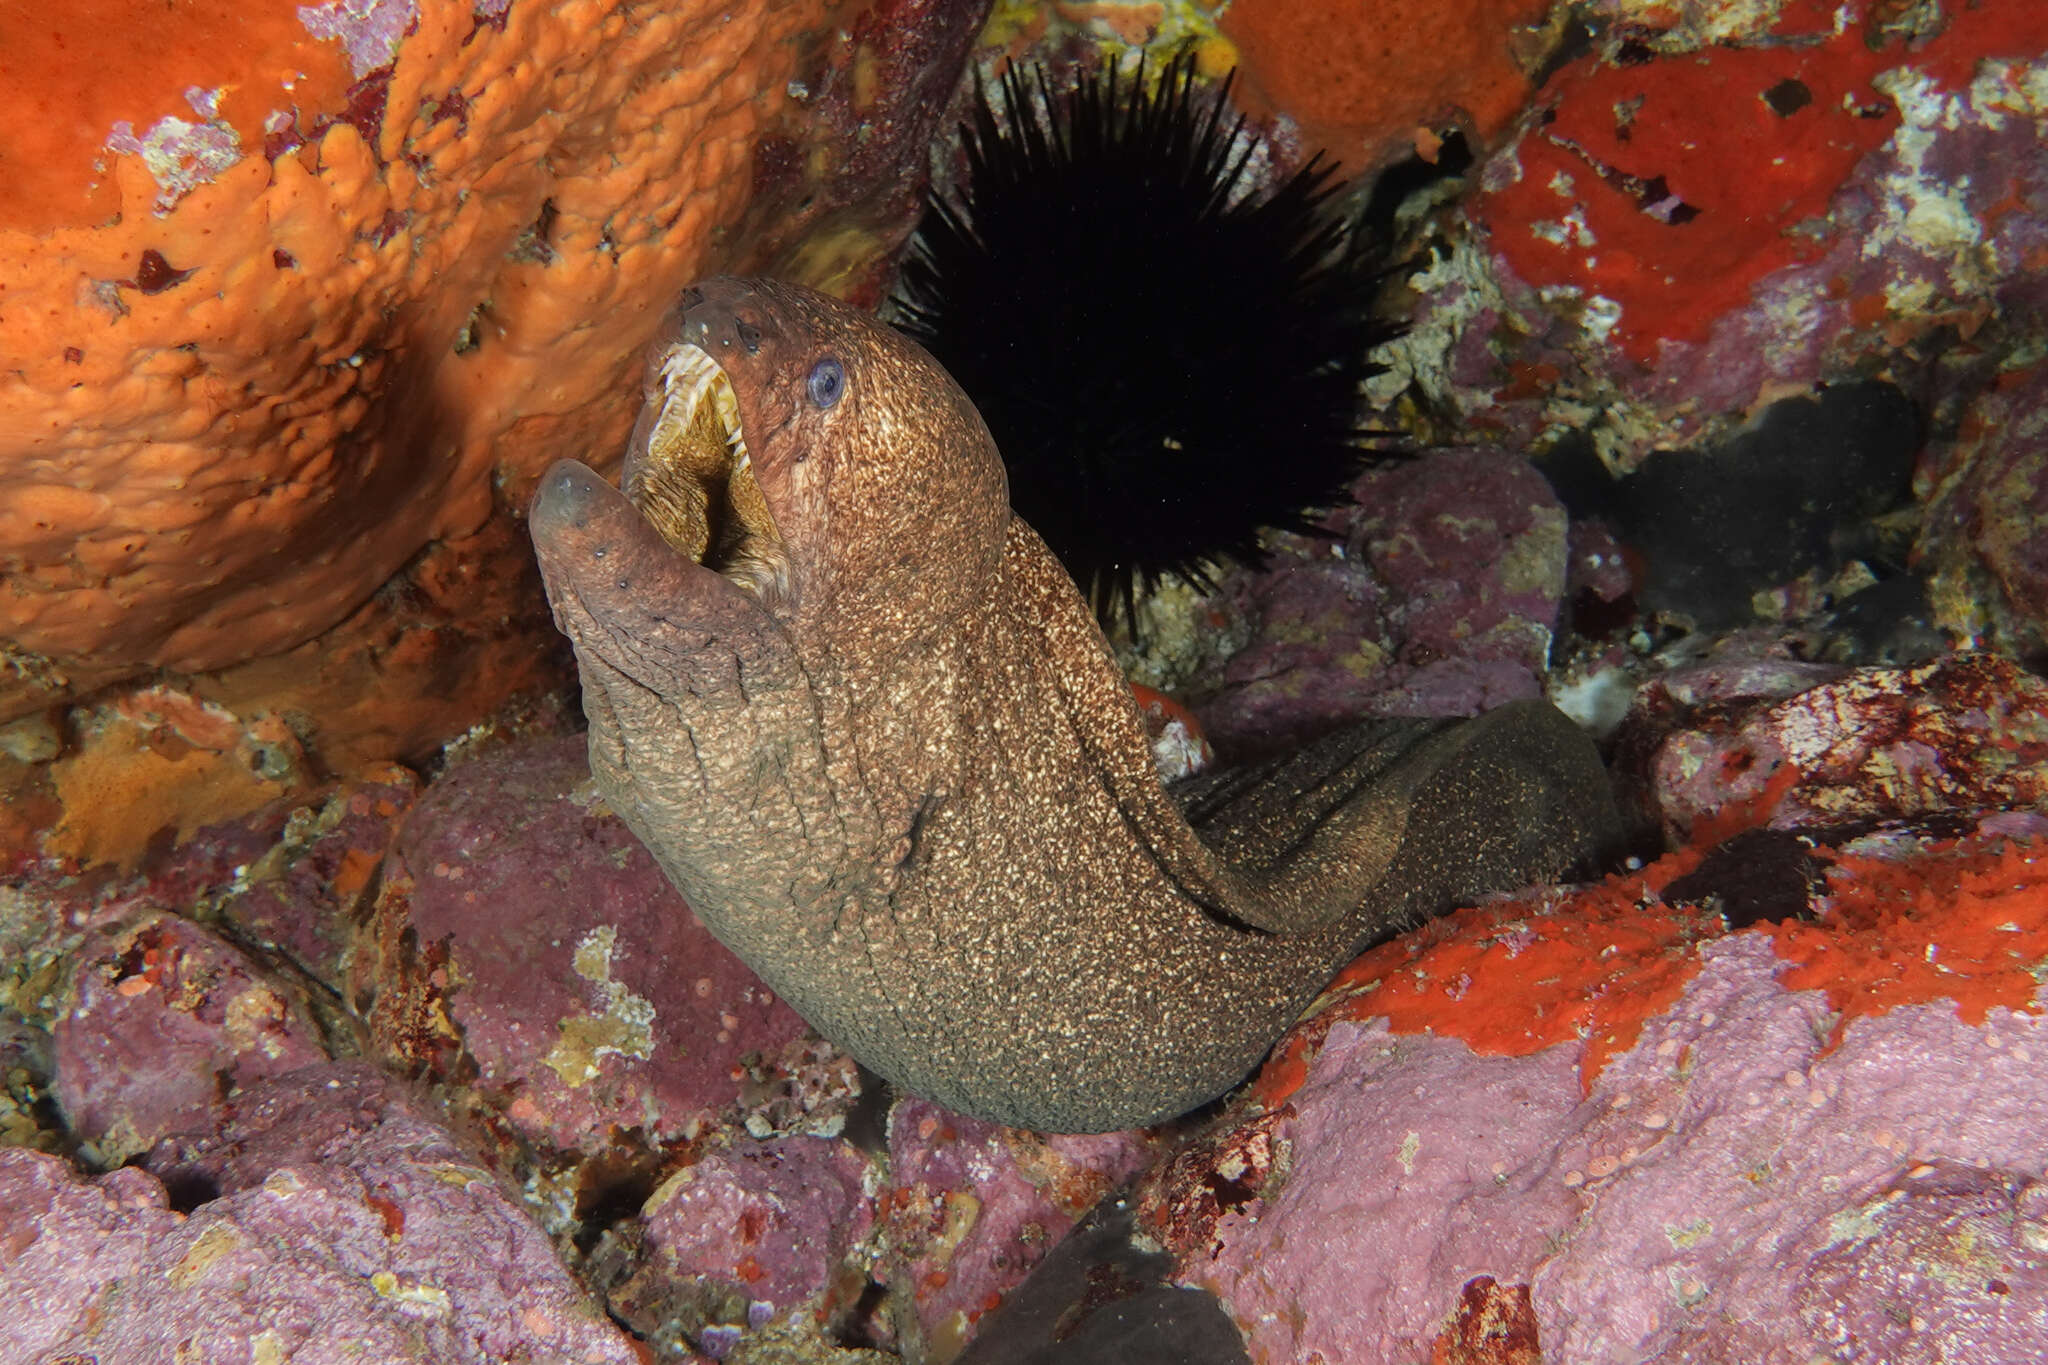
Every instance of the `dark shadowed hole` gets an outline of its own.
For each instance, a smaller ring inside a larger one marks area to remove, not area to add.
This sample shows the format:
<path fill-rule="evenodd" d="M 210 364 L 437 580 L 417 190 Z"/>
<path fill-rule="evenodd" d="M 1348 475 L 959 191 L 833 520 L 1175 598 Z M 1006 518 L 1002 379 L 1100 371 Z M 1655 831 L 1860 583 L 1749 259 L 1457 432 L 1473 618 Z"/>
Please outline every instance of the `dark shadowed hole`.
<path fill-rule="evenodd" d="M 218 1183 L 211 1175 L 199 1170 L 186 1169 L 167 1172 L 160 1176 L 171 1208 L 180 1213 L 189 1214 L 221 1197 L 222 1192 Z"/>
<path fill-rule="evenodd" d="M 858 1070 L 860 1090 L 847 1115 L 842 1133 L 843 1139 L 862 1151 L 871 1154 L 882 1154 L 888 1151 L 887 1116 L 896 1098 L 895 1090 L 878 1075 L 862 1066 Z"/>
<path fill-rule="evenodd" d="M 1358 218 L 1354 238 L 1382 243 L 1394 240 L 1395 218 L 1403 205 L 1434 184 L 1462 176 L 1471 168 L 1474 158 L 1470 145 L 1462 133 L 1454 130 L 1444 136 L 1433 163 L 1415 155 L 1387 167 L 1375 180 Z"/>
<path fill-rule="evenodd" d="M 627 1177 L 593 1194 L 586 1203 L 574 1242 L 579 1253 L 588 1254 L 605 1231 L 615 1225 L 636 1217 L 655 1187 L 655 1175 L 651 1172 Z"/>
<path fill-rule="evenodd" d="M 855 1349 L 886 1349 L 888 1345 L 884 1333 L 877 1331 L 877 1324 L 885 1308 L 887 1292 L 883 1285 L 870 1279 L 849 1309 L 830 1325 L 831 1340 L 838 1346 Z"/>

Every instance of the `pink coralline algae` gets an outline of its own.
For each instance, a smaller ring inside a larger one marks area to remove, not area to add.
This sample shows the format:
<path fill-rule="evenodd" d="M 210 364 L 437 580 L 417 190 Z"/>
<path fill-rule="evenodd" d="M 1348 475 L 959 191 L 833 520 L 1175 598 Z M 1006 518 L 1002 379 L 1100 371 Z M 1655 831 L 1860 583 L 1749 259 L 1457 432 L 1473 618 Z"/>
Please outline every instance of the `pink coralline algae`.
<path fill-rule="evenodd" d="M 29 885 L 25 927 L 52 936 L 67 919 L 101 927 L 74 936 L 70 991 L 55 1022 L 54 1091 L 86 1163 L 142 1159 L 146 1169 L 90 1179 L 57 1158 L 0 1160 L 0 1217 L 64 1229 L 0 1268 L 0 1280 L 41 1296 L 55 1343 L 84 1342 L 101 1281 L 129 1273 L 91 1259 L 69 1271 L 78 1223 L 146 1277 L 226 1247 L 229 1273 L 290 1279 L 291 1287 L 142 1299 L 170 1325 L 102 1314 L 103 1361 L 147 1358 L 173 1326 L 197 1342 L 270 1341 L 248 1325 L 272 1310 L 335 1337 L 346 1318 L 368 1360 L 499 1358 L 385 1336 L 379 1314 L 445 1324 L 497 1311 L 469 1282 L 538 1285 L 536 1302 L 498 1335 L 506 1358 L 613 1360 L 618 1338 L 572 1300 L 576 1272 L 622 1322 L 671 1353 L 762 1350 L 765 1342 L 820 1344 L 840 1325 L 911 1350 L 955 1350 L 1089 1207 L 1147 1161 L 1153 1142 L 1133 1134 L 1048 1139 L 901 1102 L 883 1154 L 840 1136 L 862 1084 L 845 1056 L 817 1040 L 704 930 L 615 818 L 584 792 L 581 739 L 522 741 L 451 769 L 421 794 L 393 773 L 297 809 L 204 830 L 163 865 L 99 891 Z M 430 1118 L 404 1087 L 366 1063 L 328 1063 L 327 1048 L 367 1043 L 414 1067 L 444 1109 Z M 573 1271 L 557 1261 L 541 1227 L 596 1239 Z M 145 906 L 162 902 L 216 905 L 224 930 Z M 0 1326 L 0 1359 L 41 1359 L 32 1348 Z M 381 1261 L 357 1252 L 371 1234 L 394 1249 Z M 526 1204 L 506 1200 L 497 1181 L 518 1182 Z"/>
<path fill-rule="evenodd" d="M 873 1214 L 861 1187 L 868 1165 L 863 1155 L 837 1140 L 797 1137 L 765 1143 L 746 1141 L 678 1170 L 657 1189 L 641 1212 L 647 1238 L 668 1277 L 708 1276 L 736 1286 L 751 1303 L 764 1304 L 769 1315 L 820 1303 L 847 1255 L 867 1236 Z"/>
<path fill-rule="evenodd" d="M 57 1095 L 73 1134 L 90 1143 L 103 1162 L 117 1164 L 168 1134 L 217 1122 L 224 1088 L 245 1086 L 328 1058 L 301 988 L 191 920 L 163 914 L 131 926 L 83 955 L 74 977 L 73 1002 L 54 1025 Z"/>
<path fill-rule="evenodd" d="M 688 1343 L 707 1355 L 721 1356 L 754 1333 L 773 1327 L 786 1338 L 814 1339 L 822 1328 L 851 1319 L 868 1284 L 867 1264 L 874 1213 L 864 1183 L 870 1177 L 868 1157 L 843 1141 L 799 1136 L 764 1142 L 741 1139 L 692 1157 L 661 1182 L 637 1215 L 609 1231 L 589 1261 L 588 1274 L 603 1293 L 610 1311 L 644 1340 L 674 1349 Z"/>
<path fill-rule="evenodd" d="M 1339 540 L 1307 541 L 1282 553 L 1268 572 L 1234 575 L 1227 590 L 1232 613 L 1251 623 L 1251 641 L 1232 656 L 1195 707 L 1211 740 L 1227 748 L 1272 748 L 1360 716 L 1466 715 L 1539 693 L 1566 581 L 1567 518 L 1553 491 L 1525 460 L 1502 451 L 1453 449 L 1428 452 L 1416 460 L 1361 475 L 1349 501 L 1327 523 Z"/>
<path fill-rule="evenodd" d="M 1686 848 L 1579 890 L 1543 890 L 1455 912 L 1349 966 L 1220 1122 L 1146 1177 L 1143 1221 L 1179 1258 L 1179 1280 L 1219 1296 L 1259 1362 L 1417 1359 L 1807 1365 L 1814 1361 L 2019 1361 L 2048 1354 L 2038 1295 L 2048 1288 L 2048 1166 L 2037 1138 L 2048 1118 L 2048 828 L 2040 682 L 2003 659 L 1964 655 L 1913 668 L 1851 670 L 1775 659 L 1713 663 L 1665 676 L 1621 735 L 1621 768 Z M 1517 1355 L 1461 1354 L 1476 1337 Z"/>
<path fill-rule="evenodd" d="M 1159 1145 L 1148 1135 L 1047 1136 L 954 1115 L 926 1101 L 904 1097 L 889 1111 L 886 1155 L 863 1151 L 843 1140 L 793 1134 L 761 1142 L 721 1129 L 685 1156 L 632 1217 L 613 1227 L 592 1259 L 592 1271 L 613 1311 L 651 1342 L 687 1342 L 709 1356 L 821 1338 L 824 1331 L 879 1338 L 910 1359 L 951 1360 L 1088 1210 L 1144 1166 Z"/>
<path fill-rule="evenodd" d="M 247 820 L 191 819 L 169 856 L 138 825 L 104 874 L 24 853 L 0 911 L 49 986 L 6 996 L 0 1060 L 49 1084 L 12 1131 L 75 1157 L 0 1148 L 0 1361 L 441 1362 L 823 1358 L 850 1340 L 915 1361 L 968 1351 L 1096 1203 L 1121 1188 L 1184 1284 L 1224 1305 L 1255 1361 L 1771 1365 L 2048 1360 L 2048 723 L 2048 685 L 2012 658 L 1970 652 L 1908 667 L 1857 668 L 1753 626 L 1721 651 L 1663 649 L 1638 528 L 1581 519 L 1560 456 L 1582 446 L 1613 474 L 1690 459 L 1740 503 L 1762 483 L 1705 459 L 1815 393 L 1879 385 L 1929 438 L 1889 546 L 1952 639 L 2030 659 L 2048 637 L 2048 8 L 2026 3 L 1589 4 L 1595 50 L 1560 60 L 1515 132 L 1484 147 L 1463 206 L 1439 209 L 1409 287 L 1421 305 L 1372 396 L 1454 442 L 1363 475 L 1317 537 L 1278 537 L 1274 572 L 1237 574 L 1198 611 L 1184 691 L 1227 758 L 1365 715 L 1461 714 L 1542 691 L 1567 602 L 1613 617 L 1601 636 L 1619 696 L 1651 670 L 1614 735 L 1614 767 L 1635 815 L 1670 850 L 1585 888 L 1540 890 L 1459 910 L 1356 961 L 1245 1090 L 1211 1114 L 1153 1132 L 1046 1138 L 880 1094 L 711 937 L 588 785 L 580 736 L 519 742 L 423 782 L 386 768 L 308 796 L 322 752 L 307 739 L 290 795 Z M 849 34 L 751 55 L 785 112 L 732 130 L 763 213 L 818 197 L 803 221 L 840 225 L 777 259 L 816 278 L 849 240 L 849 288 L 876 293 L 875 240 L 913 199 L 925 123 L 880 115 L 942 105 L 962 22 L 923 24 L 917 0 L 847 18 Z M 248 126 L 210 80 L 92 136 L 126 171 L 138 223 L 197 213 L 238 166 L 371 154 L 349 120 Z M 372 134 L 412 44 L 423 16 L 459 21 L 471 56 L 545 26 L 505 1 L 325 0 L 284 16 L 320 39 Z M 621 250 L 568 208 L 550 244 L 537 183 L 491 211 L 512 276 L 553 277 Z M 100 288 L 138 308 L 215 296 L 202 252 L 139 241 Z M 536 353 L 468 317 L 479 292 L 433 324 L 452 367 L 522 365 Z M 391 115 L 458 142 L 488 100 L 450 92 Z M 822 167 L 808 129 L 882 128 Z M 361 221 L 364 250 L 405 253 L 400 214 Z M 152 728 L 140 774 L 171 770 L 179 736 Z M 574 426 L 527 415 L 527 454 Z M 313 706 L 323 727 L 388 724 Z M 1777 882 L 1738 896 L 1731 872 Z"/>
<path fill-rule="evenodd" d="M 12 1232 L 0 1242 L 0 1357 L 10 1361 L 206 1361 L 211 1365 L 251 1365 L 291 1359 L 345 1359 L 365 1365 L 467 1365 L 543 1359 L 592 1365 L 637 1365 L 644 1358 L 570 1277 L 547 1239 L 485 1171 L 479 1168 L 387 1078 L 361 1064 L 307 1068 L 243 1092 L 222 1132 L 158 1152 L 165 1178 L 136 1167 L 85 1180 L 60 1159 L 20 1149 L 0 1150 L 0 1219 Z M 175 1208 L 165 1180 L 194 1205 L 188 1213 Z"/>
<path fill-rule="evenodd" d="M 519 748 L 451 770 L 415 807 L 383 872 L 382 890 L 354 970 L 363 988 L 374 993 L 370 1030 L 386 1053 L 461 1083 L 465 1101 L 513 1139 L 544 1153 L 629 1156 L 697 1135 L 748 1094 L 765 1106 L 777 1098 L 775 1079 L 747 1062 L 772 1066 L 806 1032 L 802 1022 L 704 929 L 631 834 L 585 790 L 584 742 L 580 737 Z M 856 1090 L 849 1068 L 836 1100 L 822 1071 L 800 1099 L 836 1104 Z M 802 1103 L 775 1106 L 787 1121 L 803 1126 Z"/>
<path fill-rule="evenodd" d="M 241 878 L 223 904 L 222 914 L 240 940 L 279 955 L 331 989 L 342 988 L 344 958 L 353 940 L 355 923 L 368 908 L 383 861 L 399 825 L 420 790 L 419 780 L 393 765 L 301 807 L 283 828 L 291 836 L 247 854 Z"/>
<path fill-rule="evenodd" d="M 1558 1044 L 1522 1057 L 1481 1057 L 1455 1038 L 1392 1035 L 1382 1022 L 1337 1023 L 1278 1115 L 1254 1120 L 1284 1173 L 1189 1237 L 1181 1232 L 1182 1278 L 1221 1296 L 1260 1362 L 1425 1359 L 1448 1331 L 1462 1297 L 1480 1277 L 1527 1288 L 1544 1361 L 1682 1360 L 1707 1365 L 1805 1365 L 1814 1360 L 2024 1360 L 2048 1354 L 2048 1327 L 2033 1306 L 2048 1281 L 2048 1193 L 2037 1135 L 2048 1122 L 2048 1041 L 2038 996 L 2025 1012 L 1998 1008 L 1974 1028 L 1943 1001 L 1853 1020 L 1830 1047 L 1826 997 L 1785 988 L 1769 937 L 1747 932 L 1702 947 L 1697 976 L 1581 1094 L 1577 1044 Z"/>
<path fill-rule="evenodd" d="M 924 1100 L 904 1099 L 895 1106 L 890 1119 L 890 1187 L 877 1198 L 895 1276 L 914 1305 L 914 1318 L 925 1349 L 940 1359 L 950 1358 L 975 1332 L 976 1326 L 1098 1201 L 1141 1168 L 1152 1153 L 1152 1143 L 1140 1132 L 1083 1136 L 1038 1134 L 956 1115 Z"/>

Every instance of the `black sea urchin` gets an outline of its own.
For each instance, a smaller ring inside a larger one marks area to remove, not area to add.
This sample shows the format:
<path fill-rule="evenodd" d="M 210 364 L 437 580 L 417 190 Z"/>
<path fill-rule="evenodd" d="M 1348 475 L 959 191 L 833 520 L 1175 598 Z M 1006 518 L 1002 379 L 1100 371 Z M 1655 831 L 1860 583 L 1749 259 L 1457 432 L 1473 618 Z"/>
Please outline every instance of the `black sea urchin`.
<path fill-rule="evenodd" d="M 903 329 L 931 350 L 981 408 L 1009 468 L 1012 505 L 1045 539 L 1105 619 L 1170 573 L 1206 589 L 1220 560 L 1259 563 L 1259 527 L 1304 528 L 1303 508 L 1329 499 L 1354 472 L 1373 434 L 1359 428 L 1359 381 L 1377 371 L 1366 353 L 1399 330 L 1373 317 L 1370 299 L 1383 268 L 1330 209 L 1332 171 L 1319 157 L 1263 193 L 1249 188 L 1253 140 L 1227 109 L 1230 79 L 1201 94 L 1187 56 L 1170 61 L 1155 89 L 1108 66 L 1060 99 L 1041 70 L 1008 69 L 994 97 L 983 87 L 962 136 L 966 170 L 953 197 L 934 190 L 912 243 L 898 296 Z"/>

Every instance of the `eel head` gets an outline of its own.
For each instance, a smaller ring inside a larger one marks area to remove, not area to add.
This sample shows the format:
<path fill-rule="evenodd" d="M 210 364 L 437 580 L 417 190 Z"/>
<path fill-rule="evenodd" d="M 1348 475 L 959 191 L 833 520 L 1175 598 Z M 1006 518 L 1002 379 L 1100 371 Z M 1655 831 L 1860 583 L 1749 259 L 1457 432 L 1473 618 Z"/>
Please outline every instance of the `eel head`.
<path fill-rule="evenodd" d="M 909 675 L 899 661 L 981 606 L 1000 569 L 1010 519 L 1002 463 L 970 402 L 919 348 L 867 314 L 796 286 L 761 280 L 713 279 L 686 290 L 648 357 L 645 400 L 617 489 L 584 464 L 561 460 L 541 478 L 528 523 L 557 622 L 577 650 L 594 777 L 695 903 L 733 902 L 763 887 L 787 887 L 807 869 L 834 876 L 840 854 L 804 841 L 848 824 L 822 805 L 837 799 L 821 772 L 864 711 L 832 690 Z M 783 778 L 781 805 L 764 796 L 765 773 Z"/>
<path fill-rule="evenodd" d="M 630 595 L 644 604 L 656 584 L 683 583 L 689 607 L 703 612 L 722 597 L 726 615 L 741 605 L 800 638 L 823 637 L 869 657 L 918 632 L 919 615 L 939 624 L 976 599 L 1000 559 L 1009 514 L 1002 466 L 971 403 L 922 351 L 864 313 L 805 289 L 764 280 L 713 279 L 687 289 L 649 356 L 644 407 L 627 451 L 620 492 L 599 491 L 597 476 L 568 461 L 549 471 L 534 502 L 531 526 L 559 619 L 571 587 L 592 618 L 630 619 L 635 611 L 602 583 L 623 554 L 642 570 L 666 556 L 700 572 L 693 575 L 671 566 L 652 580 L 642 575 Z M 595 521 L 624 544 L 604 549 L 612 565 L 598 572 L 586 525 Z"/>

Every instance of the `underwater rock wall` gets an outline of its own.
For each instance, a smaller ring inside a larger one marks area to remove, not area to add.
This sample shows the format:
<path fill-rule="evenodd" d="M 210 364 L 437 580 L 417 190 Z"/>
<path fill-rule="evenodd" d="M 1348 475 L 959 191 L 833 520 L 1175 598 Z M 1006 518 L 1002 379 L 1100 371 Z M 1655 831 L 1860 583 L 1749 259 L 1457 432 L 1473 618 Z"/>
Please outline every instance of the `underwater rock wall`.
<path fill-rule="evenodd" d="M 451 1365 L 534 1358 L 625 1365 L 646 1359 L 564 1268 L 548 1239 L 490 1173 L 477 1164 L 400 1084 L 369 1065 L 322 1063 L 246 1089 L 222 1129 L 160 1150 L 155 1164 L 82 1180 L 62 1159 L 24 1149 L 0 1150 L 0 1209 L 19 1232 L 6 1253 L 0 1350 L 9 1360 L 137 1362 L 184 1358 L 239 1365 L 304 1358 L 346 1359 L 387 1365 L 430 1360 Z"/>
<path fill-rule="evenodd" d="M 1402 1036 L 1379 1021 L 1331 1025 L 1298 1090 L 1244 1137 L 1272 1147 L 1279 1178 L 1180 1241 L 1186 1278 L 1219 1294 L 1246 1332 L 1253 1361 L 1426 1359 L 1482 1360 L 1747 1362 L 1798 1365 L 1814 1360 L 2035 1359 L 2048 1345 L 2036 1306 L 2047 1274 L 2041 1217 L 2047 1204 L 2034 1135 L 2048 1115 L 2048 1068 L 2038 994 L 1971 1027 L 1945 1002 L 1837 1024 L 1822 992 L 1787 989 L 1766 936 L 1749 933 L 1684 950 L 1696 971 L 1677 999 L 1644 1021 L 1639 1041 L 1581 1087 L 1571 1045 L 1509 1058 L 1438 1035 Z M 1519 1341 L 1523 1356 L 1485 1355 L 1487 1341 Z"/>
<path fill-rule="evenodd" d="M 2041 53 L 2048 45 L 2048 22 L 2031 6 L 1963 6 L 1888 28 L 1887 8 L 1796 3 L 1754 9 L 1741 24 L 1674 23 L 1614 12 L 1594 51 L 1561 66 L 1538 94 L 1514 135 L 1478 165 L 1470 217 L 1482 228 L 1472 260 L 1443 256 L 1414 286 L 1428 301 L 1418 339 L 1441 337 L 1437 307 L 1461 308 L 1454 355 L 1428 387 L 1471 420 L 1539 442 L 1584 426 L 1615 470 L 1745 419 L 1769 400 L 1807 385 L 1886 373 L 1906 387 L 1949 345 L 1987 361 L 2038 325 L 2042 236 Z"/>
<path fill-rule="evenodd" d="M 633 414 L 639 343 L 680 281 L 713 268 L 774 269 L 877 299 L 979 7 L 370 1 L 237 12 L 234 44 L 202 17 L 30 53 L 52 99 L 88 116 L 24 127 L 0 209 L 0 1133 L 0 1355 L 153 1359 L 186 1340 L 231 1361 L 351 1332 L 365 1359 L 1121 1360 L 1143 1304 L 1217 1360 L 1738 1361 L 2043 1357 L 2048 1105 L 2048 743 L 2036 660 L 2048 626 L 2048 10 L 2026 2 L 1911 5 L 1602 0 L 1570 11 L 1492 0 L 1355 16 L 1321 4 L 1004 3 L 978 57 L 1196 41 L 1206 77 L 1244 57 L 1248 99 L 1271 105 L 1276 164 L 1326 138 L 1363 166 L 1471 148 L 1468 193 L 1424 213 L 1410 327 L 1375 390 L 1428 449 L 1356 481 L 1351 502 L 1216 595 L 1173 672 L 1220 743 L 1254 750 L 1355 714 L 1453 714 L 1546 689 L 1602 731 L 1645 850 L 1625 872 L 1470 907 L 1360 958 L 1237 1097 L 1166 1130 L 1048 1139 L 884 1094 L 712 939 L 589 788 L 516 508 L 547 458 L 618 449 Z M 1377 24 L 1394 52 L 1440 47 L 1471 80 L 1356 108 L 1317 73 L 1370 55 Z M 1063 1240 L 1131 1179 L 1126 1255 L 1091 1262 Z M 1924 579 L 1853 627 L 1830 611 Z M 1071 1276 L 1070 1297 L 1032 1300 L 1048 1269 Z"/>
<path fill-rule="evenodd" d="M 348 787 L 286 819 L 212 826 L 147 878 L 29 886 L 0 899 L 6 1018 L 55 1007 L 53 1050 L 1 1035 L 13 1141 L 35 1147 L 0 1167 L 0 1203 L 45 1220 L 41 1238 L 0 1244 L 0 1295 L 41 1295 L 39 1348 L 121 1352 L 157 1340 L 149 1313 L 89 1313 L 96 1289 L 64 1269 L 74 1257 L 169 1286 L 151 1310 L 210 1341 L 263 1310 L 262 1266 L 304 1267 L 294 1301 L 315 1320 L 485 1329 L 538 1350 L 561 1330 L 556 1307 L 515 1321 L 447 1244 L 492 1227 L 494 1264 L 529 1268 L 553 1305 L 590 1291 L 658 1359 L 1023 1360 L 1070 1339 L 1117 1360 L 1118 1329 L 1205 1334 L 1202 1360 L 1440 1358 L 1491 1362 L 1486 1342 L 1521 1341 L 1516 1359 L 1845 1360 L 1843 1341 L 1936 1342 L 1957 1358 L 2022 1358 L 2038 1350 L 2042 1202 L 2048 879 L 2040 684 L 2001 660 L 1965 657 L 1913 668 L 1850 670 L 1722 663 L 1672 675 L 1622 728 L 1621 772 L 1677 848 L 1585 887 L 1540 888 L 1458 911 L 1358 958 L 1235 1098 L 1176 1126 L 1086 1138 L 1026 1133 L 888 1094 L 800 1025 L 684 908 L 588 786 L 574 741 L 528 741 L 454 767 L 421 795 L 390 781 Z M 1127 1229 L 1062 1249 L 1094 1204 L 1136 1176 Z M 82 1138 L 81 1159 L 143 1167 L 84 1181 L 54 1154 Z M 557 1236 L 575 1279 L 538 1257 L 529 1217 Z M 1035 1291 L 1039 1270 L 1065 1270 L 1068 1298 Z M 159 909 L 200 906 L 207 926 Z"/>
<path fill-rule="evenodd" d="M 1926 516 L 1890 523 L 1882 553 L 1925 579 L 1925 627 L 1966 643 L 2030 648 L 2043 638 L 2041 471 L 2028 443 L 2048 243 L 2042 59 L 2048 27 L 2038 8 L 1606 3 L 1577 15 L 1494 0 L 1356 16 L 1324 6 L 1002 3 L 977 38 L 978 5 L 879 3 L 836 18 L 800 6 L 726 12 L 670 0 L 538 6 L 382 1 L 159 25 L 145 46 L 54 22 L 17 40 L 54 118 L 9 131 L 21 172 L 0 195 L 0 322 L 18 359 L 0 383 L 0 848 L 127 866 L 163 838 L 390 759 L 416 761 L 515 698 L 561 697 L 568 660 L 548 625 L 517 513 L 536 470 L 560 453 L 608 459 L 632 418 L 639 347 L 681 280 L 716 269 L 769 269 L 879 300 L 965 60 L 1080 60 L 1191 48 L 1205 77 L 1236 66 L 1272 174 L 1322 148 L 1351 167 L 1467 168 L 1465 198 L 1411 222 L 1417 268 L 1391 290 L 1412 317 L 1369 392 L 1425 441 L 1533 454 L 1547 476 L 1580 451 L 1612 474 L 1676 465 L 1752 439 L 1756 462 L 1703 465 L 1654 527 L 1624 527 L 1607 578 L 1692 513 L 1702 488 L 1738 490 L 1770 460 L 1813 459 L 1822 479 L 1846 458 L 1769 429 L 1778 400 L 1856 384 L 1912 410 L 1933 436 L 1900 477 Z M 1576 625 L 1568 602 L 1503 648 L 1487 601 L 1389 609 L 1374 571 L 1286 542 L 1272 579 L 1232 582 L 1196 638 L 1134 663 L 1144 682 L 1194 692 L 1223 737 L 1261 740 L 1343 717 L 1320 680 L 1267 667 L 1295 655 L 1384 710 L 1458 710 L 1526 687 L 1513 673 Z M 1323 628 L 1317 589 L 1351 615 L 1437 613 L 1472 650 L 1374 621 Z M 1601 592 L 1616 611 L 1666 608 L 1656 564 Z M 1600 540 L 1606 509 L 1566 496 L 1575 546 Z M 1554 550 L 1508 540 L 1513 563 Z M 1822 597 L 1834 560 L 1802 592 Z M 1745 534 L 1723 516 L 1704 535 Z"/>

